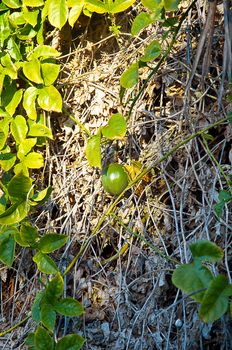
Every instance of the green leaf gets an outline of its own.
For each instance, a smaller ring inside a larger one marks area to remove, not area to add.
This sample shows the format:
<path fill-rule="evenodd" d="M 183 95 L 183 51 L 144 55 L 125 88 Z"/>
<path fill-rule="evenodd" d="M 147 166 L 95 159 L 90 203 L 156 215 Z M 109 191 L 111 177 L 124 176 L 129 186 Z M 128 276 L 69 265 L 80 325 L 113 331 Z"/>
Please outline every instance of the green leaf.
<path fill-rule="evenodd" d="M 79 3 L 73 6 L 72 7 L 69 12 L 68 21 L 71 27 L 73 27 L 76 22 L 81 14 L 84 4 L 84 1 L 79 1 Z"/>
<path fill-rule="evenodd" d="M 138 83 L 139 74 L 138 71 L 138 62 L 131 64 L 127 70 L 123 73 L 120 79 L 120 84 L 123 88 L 128 89 L 132 87 Z"/>
<path fill-rule="evenodd" d="M 29 177 L 29 172 L 27 166 L 23 164 L 25 163 L 21 162 L 19 163 L 17 163 L 14 167 L 14 174 L 17 175 L 21 174 L 22 175 Z"/>
<path fill-rule="evenodd" d="M 55 87 L 51 85 L 52 86 L 45 87 L 41 89 L 38 89 L 39 94 L 38 99 L 38 103 L 41 108 L 47 111 L 61 112 L 62 110 L 62 99 L 60 94 L 56 88 Z"/>
<path fill-rule="evenodd" d="M 8 192 L 11 199 L 17 202 L 21 200 L 26 200 L 28 196 L 28 193 L 31 191 L 32 187 L 32 182 L 31 178 L 20 174 L 16 175 L 11 179 L 11 180 L 8 185 Z"/>
<path fill-rule="evenodd" d="M 85 340 L 83 337 L 77 334 L 70 334 L 63 337 L 63 338 L 59 340 L 56 346 L 56 350 L 80 350 L 84 344 Z"/>
<path fill-rule="evenodd" d="M 38 10 L 33 11 L 29 10 L 31 11 L 26 10 L 26 8 L 24 8 L 23 13 L 24 18 L 26 22 L 30 24 L 33 28 L 34 27 L 37 25 L 37 21 L 38 17 L 40 11 Z"/>
<path fill-rule="evenodd" d="M 142 3 L 144 7 L 148 8 L 151 12 L 156 13 L 160 11 L 162 9 L 163 5 L 163 0 L 141 0 L 141 4 Z"/>
<path fill-rule="evenodd" d="M 44 203 L 50 196 L 52 191 L 52 187 L 50 186 L 41 191 L 34 194 L 34 195 L 30 200 L 31 204 L 34 205 L 40 205 Z M 32 202 L 33 200 L 33 204 Z"/>
<path fill-rule="evenodd" d="M 1 119 L 3 120 L 0 120 L 0 150 L 2 150 L 5 146 L 8 135 L 9 129 L 9 121 L 5 119 Z"/>
<path fill-rule="evenodd" d="M 55 311 L 65 316 L 69 316 L 71 317 L 75 316 L 79 316 L 84 313 L 84 309 L 81 303 L 76 300 L 72 298 L 68 297 L 69 298 L 65 298 L 59 301 L 55 301 L 53 304 Z"/>
<path fill-rule="evenodd" d="M 112 1 L 108 1 L 106 4 L 107 12 L 110 13 L 114 14 L 117 13 L 122 12 L 129 8 L 137 0 L 116 0 Z"/>
<path fill-rule="evenodd" d="M 225 202 L 223 201 L 221 202 L 220 202 L 214 205 L 214 209 L 216 214 L 219 218 L 222 216 L 223 210 L 225 206 Z"/>
<path fill-rule="evenodd" d="M 51 139 L 53 139 L 53 136 L 50 128 L 49 128 L 43 124 L 38 123 L 36 124 L 32 124 L 30 127 L 28 135 L 30 136 L 39 137 L 47 137 Z"/>
<path fill-rule="evenodd" d="M 226 117 L 229 123 L 232 123 L 232 112 L 229 112 Z"/>
<path fill-rule="evenodd" d="M 28 128 L 26 120 L 23 116 L 19 115 L 17 115 L 13 120 L 11 123 L 11 132 L 17 144 L 20 144 L 26 137 L 28 130 Z"/>
<path fill-rule="evenodd" d="M 197 259 L 202 262 L 205 261 L 214 263 L 220 261 L 223 257 L 223 250 L 214 243 L 211 242 L 207 240 L 200 240 L 190 245 L 190 249 L 194 259 Z"/>
<path fill-rule="evenodd" d="M 23 13 L 18 11 L 15 11 L 11 13 L 9 17 L 9 22 L 10 22 L 12 26 L 16 28 L 19 27 L 23 25 L 25 25 L 26 22 L 24 18 Z"/>
<path fill-rule="evenodd" d="M 46 287 L 46 298 L 51 302 L 57 301 L 56 300 L 56 299 L 62 296 L 64 289 L 64 283 L 62 275 L 60 273 L 56 273 L 58 274 L 50 281 Z"/>
<path fill-rule="evenodd" d="M 120 113 L 116 113 L 111 116 L 108 122 L 108 125 L 102 128 L 102 134 L 107 138 L 111 140 L 116 140 L 121 139 L 125 136 L 126 132 L 126 122 L 124 118 Z"/>
<path fill-rule="evenodd" d="M 23 72 L 27 79 L 38 84 L 43 84 L 43 80 L 41 74 L 41 65 L 39 59 L 35 58 L 30 61 L 26 62 L 23 63 Z"/>
<path fill-rule="evenodd" d="M 35 340 L 36 350 L 53 350 L 54 348 L 54 341 L 49 334 L 43 327 L 39 326 L 36 331 L 35 334 Z"/>
<path fill-rule="evenodd" d="M 97 14 L 102 14 L 106 12 L 107 12 L 107 7 L 105 3 L 99 0 L 85 0 L 85 9 L 86 7 L 89 11 L 99 13 Z"/>
<path fill-rule="evenodd" d="M 36 241 L 38 237 L 38 232 L 37 228 L 32 226 L 29 224 L 22 224 L 20 228 L 20 236 L 23 242 L 24 242 L 30 246 L 34 244 L 35 244 Z"/>
<path fill-rule="evenodd" d="M 36 152 L 32 152 L 25 156 L 24 161 L 23 161 L 26 166 L 31 169 L 38 169 L 44 166 L 44 160 L 42 155 Z"/>
<path fill-rule="evenodd" d="M 198 266 L 198 268 L 195 264 L 191 263 L 189 264 L 185 264 L 178 267 L 174 272 L 172 276 L 172 282 L 177 288 L 181 289 L 184 293 L 189 294 L 196 292 L 203 289 L 208 288 L 210 282 L 213 278 L 212 273 L 206 267 L 202 266 Z M 190 297 L 195 300 L 201 302 L 203 299 L 205 293 L 206 292 L 202 291 Z"/>
<path fill-rule="evenodd" d="M 37 119 L 37 115 L 35 103 L 37 96 L 38 92 L 37 88 L 33 87 L 30 87 L 25 90 L 23 98 L 23 106 L 26 112 L 28 117 L 33 120 L 35 120 Z"/>
<path fill-rule="evenodd" d="M 23 140 L 20 144 L 18 148 L 17 156 L 21 161 L 27 155 L 36 144 L 37 140 L 36 138 L 30 138 Z"/>
<path fill-rule="evenodd" d="M 178 6 L 180 2 L 180 0 L 164 0 L 164 7 L 166 11 L 174 11 L 178 10 Z"/>
<path fill-rule="evenodd" d="M 101 143 L 101 137 L 100 133 L 91 137 L 87 140 L 86 153 L 86 155 L 89 165 L 93 167 L 97 167 L 101 169 L 101 151 L 100 147 Z"/>
<path fill-rule="evenodd" d="M 68 18 L 68 7 L 65 0 L 49 0 L 48 7 L 48 19 L 51 24 L 55 27 L 61 29 L 64 25 L 66 22 Z"/>
<path fill-rule="evenodd" d="M 20 0 L 2 0 L 3 3 L 10 8 L 16 9 L 21 7 L 21 5 Z"/>
<path fill-rule="evenodd" d="M 10 56 L 7 52 L 3 57 L 2 55 L 1 62 L 2 66 L 4 66 L 3 72 L 6 72 L 4 73 L 12 78 L 10 79 L 17 79 L 17 68 L 16 66 L 12 61 Z"/>
<path fill-rule="evenodd" d="M 43 57 L 44 58 L 52 57 L 56 57 L 60 56 L 61 53 L 59 52 L 54 48 L 48 45 L 39 45 L 31 52 L 29 54 L 27 58 L 29 59 L 27 60 L 35 59 Z"/>
<path fill-rule="evenodd" d="M 154 40 L 145 48 L 144 55 L 139 59 L 143 62 L 147 62 L 155 59 L 160 56 L 161 52 L 161 47 L 158 41 L 156 40 Z"/>
<path fill-rule="evenodd" d="M 2 214 L 6 209 L 7 199 L 5 194 L 3 194 L 2 196 L 1 194 L 0 201 L 0 214 Z"/>
<path fill-rule="evenodd" d="M 13 116 L 22 98 L 23 90 L 24 89 L 20 89 L 16 91 L 12 99 L 9 103 L 5 108 L 6 110 L 9 114 L 9 115 Z"/>
<path fill-rule="evenodd" d="M 40 271 L 46 274 L 53 274 L 57 273 L 58 269 L 58 268 L 53 260 L 48 256 L 47 255 L 40 252 L 39 252 L 34 255 L 33 260 L 36 263 L 39 270 Z"/>
<path fill-rule="evenodd" d="M 46 328 L 51 331 L 53 331 L 55 327 L 56 317 L 56 313 L 53 309 L 51 305 L 47 303 L 42 301 L 41 306 L 41 321 Z"/>
<path fill-rule="evenodd" d="M 52 63 L 42 63 L 41 66 L 42 75 L 44 82 L 45 86 L 49 86 L 53 84 L 56 80 L 59 74 L 60 69 L 60 65 Z"/>
<path fill-rule="evenodd" d="M 10 226 L 1 227 L 0 230 L 0 241 L 11 236 L 13 236 L 18 232 L 19 232 L 17 228 L 14 226 L 8 225 Z"/>
<path fill-rule="evenodd" d="M 219 275 L 213 279 L 210 284 L 207 291 L 205 293 L 200 310 L 200 318 L 205 322 L 213 322 L 218 319 L 227 311 L 229 303 L 228 302 L 228 297 L 232 295 L 232 286 L 228 282 L 227 278 L 223 275 Z"/>
<path fill-rule="evenodd" d="M 35 334 L 36 333 L 32 332 L 28 334 L 25 341 L 25 345 L 27 345 L 28 349 L 29 350 L 36 350 L 35 343 Z"/>
<path fill-rule="evenodd" d="M 11 267 L 13 263 L 15 254 L 15 241 L 13 237 L 11 236 L 1 241 L 0 242 L 0 258 L 1 262 L 2 262 L 9 267 Z"/>
<path fill-rule="evenodd" d="M 22 201 L 24 202 L 14 204 L 3 213 L 0 216 L 0 225 L 12 225 L 17 223 L 23 220 L 27 215 L 27 213 L 29 209 L 28 203 L 26 201 Z"/>
<path fill-rule="evenodd" d="M 41 302 L 45 295 L 45 291 L 44 290 L 37 293 L 31 309 L 32 313 L 32 319 L 37 323 L 39 323 L 41 320 L 41 311 L 40 306 Z"/>
<path fill-rule="evenodd" d="M 37 32 L 31 25 L 27 23 L 22 29 L 18 30 L 17 37 L 20 40 L 24 40 L 26 41 L 31 39 L 36 36 Z"/>
<path fill-rule="evenodd" d="M 8 12 L 0 14 L 0 47 L 2 47 L 3 46 L 6 39 L 10 36 L 11 32 L 11 31 L 8 19 Z"/>
<path fill-rule="evenodd" d="M 138 15 L 137 15 L 133 22 L 131 29 L 131 34 L 134 36 L 138 35 L 139 32 L 153 22 L 151 17 L 150 14 L 149 14 L 145 12 L 142 12 Z"/>
<path fill-rule="evenodd" d="M 22 0 L 22 1 L 25 6 L 34 7 L 39 7 L 43 5 L 44 5 L 44 0 Z"/>
<path fill-rule="evenodd" d="M 221 192 L 220 190 L 219 196 L 219 200 L 224 202 L 228 202 L 232 200 L 232 196 L 230 192 L 223 190 Z"/>
<path fill-rule="evenodd" d="M 38 249 L 43 253 L 50 253 L 60 248 L 64 245 L 65 245 L 68 239 L 68 236 L 59 234 L 47 234 L 41 238 L 38 245 Z"/>
<path fill-rule="evenodd" d="M 9 153 L 11 152 L 7 153 L 3 152 L 3 150 L 2 149 L 2 154 L 0 154 L 0 164 L 2 169 L 6 172 L 7 172 L 14 166 L 16 159 L 16 158 L 15 154 Z"/>

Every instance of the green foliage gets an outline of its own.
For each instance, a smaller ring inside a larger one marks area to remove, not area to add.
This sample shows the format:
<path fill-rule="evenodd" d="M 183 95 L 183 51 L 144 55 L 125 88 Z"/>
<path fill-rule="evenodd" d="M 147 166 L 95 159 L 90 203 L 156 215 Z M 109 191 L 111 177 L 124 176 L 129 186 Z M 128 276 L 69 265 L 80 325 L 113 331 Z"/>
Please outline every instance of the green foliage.
<path fill-rule="evenodd" d="M 123 139 L 126 133 L 126 122 L 124 118 L 120 113 L 116 113 L 111 116 L 109 120 L 107 125 L 99 129 L 96 135 L 91 136 L 87 141 L 86 151 L 86 155 L 89 165 L 93 167 L 97 167 L 101 169 L 102 168 L 101 161 L 101 148 L 102 136 L 109 140 L 113 141 L 116 140 Z"/>
<path fill-rule="evenodd" d="M 172 11 L 176 11 L 178 8 L 179 0 L 141 0 L 142 5 L 144 6 L 144 10 L 139 13 L 134 20 L 132 24 L 131 30 L 131 34 L 134 36 L 140 35 L 138 34 L 149 25 L 157 21 L 162 22 L 164 27 L 168 27 L 167 33 L 169 33 L 169 27 L 174 27 L 177 22 L 176 19 L 174 21 L 170 20 L 168 16 L 166 18 L 166 12 Z M 139 69 L 138 69 L 142 61 L 145 66 L 147 62 L 153 61 L 159 57 L 162 52 L 162 48 L 160 42 L 156 39 L 147 45 L 144 50 L 144 54 L 139 56 L 137 61 L 132 63 L 123 73 L 120 80 L 120 84 L 122 88 L 121 93 L 121 101 L 124 94 L 124 89 L 128 89 L 133 87 L 138 84 L 139 80 Z"/>
<path fill-rule="evenodd" d="M 144 55 L 139 59 L 144 62 L 148 62 L 153 60 L 160 56 L 161 52 L 161 47 L 158 41 L 156 40 L 154 40 L 147 46 L 144 52 Z"/>
<path fill-rule="evenodd" d="M 220 191 L 218 198 L 218 203 L 214 205 L 214 209 L 216 214 L 219 218 L 221 217 L 226 203 L 228 203 L 232 201 L 232 197 L 231 188 L 230 191 L 228 191 L 224 190 Z"/>
<path fill-rule="evenodd" d="M 43 253 L 39 252 L 34 255 L 33 260 L 37 265 L 38 269 L 43 273 L 48 274 L 55 274 L 58 270 L 58 268 L 53 260 L 47 255 Z"/>
<path fill-rule="evenodd" d="M 40 240 L 37 247 L 42 253 L 50 253 L 58 249 L 64 245 L 67 241 L 68 240 L 68 236 L 59 234 L 48 234 L 44 236 L 40 239 Z"/>
<path fill-rule="evenodd" d="M 228 300 L 231 295 L 232 297 L 232 285 L 228 283 L 227 278 L 223 275 L 219 275 L 213 279 L 210 284 L 204 296 L 200 309 L 200 315 L 201 319 L 205 322 L 212 322 L 220 318 L 228 309 Z"/>
<path fill-rule="evenodd" d="M 38 325 L 37 331 L 29 336 L 27 343 L 33 343 L 36 347 L 36 338 L 38 333 L 43 333 L 46 340 L 50 342 L 50 336 L 48 331 L 53 332 L 56 322 L 56 314 L 58 313 L 65 316 L 76 317 L 82 315 L 84 311 L 83 306 L 76 300 L 72 298 L 61 298 L 64 290 L 64 283 L 63 278 L 60 273 L 57 273 L 47 285 L 44 291 L 39 292 L 36 297 L 32 307 L 32 318 Z M 84 342 L 84 340 L 81 336 L 77 335 L 68 335 L 60 340 L 55 345 L 55 349 L 67 349 L 72 347 L 70 346 L 75 346 L 75 340 L 78 347 L 74 347 L 74 349 L 80 349 Z"/>
<path fill-rule="evenodd" d="M 37 350 L 42 350 L 49 349 L 53 350 L 54 348 L 54 342 L 53 338 L 49 335 L 48 331 L 43 328 L 44 327 L 39 326 L 36 331 L 34 337 L 34 342 L 36 349 Z"/>
<path fill-rule="evenodd" d="M 126 89 L 130 88 L 137 84 L 138 82 L 139 74 L 138 70 L 138 66 L 139 66 L 137 62 L 136 63 L 132 63 L 124 72 L 121 77 L 120 82 L 121 86 Z"/>
<path fill-rule="evenodd" d="M 60 340 L 58 342 L 56 346 L 56 350 L 77 350 L 81 349 L 84 344 L 84 338 L 77 334 L 69 334 L 71 335 L 67 335 Z"/>
<path fill-rule="evenodd" d="M 184 264 L 176 268 L 172 276 L 172 280 L 173 284 L 184 292 L 190 295 L 192 298 L 200 303 L 200 318 L 205 322 L 212 322 L 220 318 L 228 310 L 229 304 L 229 297 L 232 296 L 232 286 L 224 275 L 214 276 L 210 270 L 210 269 L 201 264 L 204 262 L 209 262 L 214 263 L 220 261 L 223 257 L 223 252 L 220 247 L 213 243 L 205 240 L 198 241 L 190 245 L 190 249 L 194 259 L 193 263 Z"/>
<path fill-rule="evenodd" d="M 57 312 L 65 316 L 71 316 L 69 317 L 76 316 L 80 316 L 83 312 L 84 310 L 82 304 L 75 300 L 76 299 L 68 298 L 64 298 L 66 299 L 58 300 L 55 302 L 53 302 L 53 306 L 56 312 Z"/>
<path fill-rule="evenodd" d="M 136 0 L 129 0 L 102 1 L 96 0 L 32 0 L 3 0 L 0 6 L 0 47 L 1 51 L 0 60 L 0 165 L 3 171 L 9 175 L 7 181 L 1 183 L 0 216 L 1 233 L 0 238 L 0 260 L 10 268 L 13 264 L 16 244 L 22 247 L 35 250 L 33 260 L 37 265 L 39 271 L 46 274 L 55 274 L 54 278 L 45 286 L 45 290 L 37 294 L 32 309 L 32 317 L 38 324 L 37 330 L 29 335 L 27 342 L 29 349 L 80 349 L 85 341 L 78 335 L 69 335 L 55 343 L 51 334 L 54 329 L 56 321 L 56 313 L 72 317 L 81 315 L 83 311 L 82 304 L 71 298 L 62 299 L 64 285 L 62 277 L 54 260 L 48 255 L 66 244 L 68 237 L 53 232 L 40 237 L 37 228 L 31 225 L 27 219 L 27 215 L 39 205 L 43 204 L 49 197 L 52 191 L 51 187 L 40 190 L 32 178 L 33 169 L 41 169 L 44 165 L 43 153 L 38 149 L 45 145 L 46 139 L 53 139 L 52 131 L 49 127 L 44 112 L 62 112 L 62 98 L 60 93 L 54 85 L 60 72 L 60 66 L 57 61 L 60 54 L 56 49 L 44 44 L 46 32 L 46 21 L 60 30 L 67 22 L 73 27 L 82 11 L 113 14 L 127 10 Z M 86 152 L 90 165 L 101 168 L 101 141 L 102 137 L 112 141 L 122 139 L 126 132 L 126 121 L 118 112 L 110 118 L 108 124 L 88 140 Z M 111 27 L 116 33 L 117 25 Z"/>
<path fill-rule="evenodd" d="M 84 340 L 79 334 L 70 334 L 55 342 L 53 335 L 56 323 L 57 313 L 69 317 L 79 317 L 84 311 L 83 306 L 73 298 L 62 298 L 64 290 L 64 280 L 53 258 L 49 255 L 66 244 L 69 237 L 55 233 L 48 233 L 41 237 L 36 227 L 29 222 L 27 215 L 48 199 L 52 191 L 51 187 L 40 189 L 34 180 L 33 169 L 39 169 L 44 166 L 43 147 L 48 139 L 53 140 L 53 135 L 46 116 L 51 112 L 61 113 L 63 106 L 61 94 L 55 86 L 60 70 L 59 58 L 60 54 L 55 48 L 45 44 L 47 22 L 60 30 L 67 23 L 73 28 L 82 11 L 90 16 L 92 12 L 108 14 L 112 22 L 111 30 L 118 36 L 120 27 L 116 25 L 114 14 L 127 10 L 134 4 L 134 0 L 3 0 L 0 5 L 0 165 L 4 174 L 1 181 L 0 216 L 0 261 L 10 268 L 14 262 L 16 245 L 33 250 L 33 259 L 39 271 L 48 275 L 54 275 L 50 281 L 48 276 L 43 290 L 36 295 L 32 308 L 32 318 L 37 324 L 37 329 L 27 337 L 26 343 L 29 349 L 40 350 L 38 349 L 78 350 L 83 346 Z M 178 267 L 173 276 L 173 283 L 187 293 L 194 293 L 193 298 L 201 303 L 200 314 L 202 319 L 209 322 L 220 317 L 228 309 L 228 299 L 231 294 L 231 286 L 223 275 L 214 277 L 209 268 L 201 264 L 206 261 L 213 263 L 222 259 L 222 251 L 216 246 L 204 241 L 191 245 L 194 262 Z M 107 125 L 99 129 L 96 135 L 91 135 L 87 141 L 86 156 L 90 166 L 102 167 L 101 147 L 106 142 L 111 143 L 123 140 L 126 134 L 126 120 L 119 112 L 110 117 Z M 178 19 L 166 17 L 166 11 L 177 11 L 179 0 L 141 0 L 142 10 L 135 19 L 131 29 L 132 35 L 137 36 L 145 27 L 159 20 L 167 30 L 166 35 L 173 30 Z M 120 80 L 122 96 L 126 89 L 132 88 L 139 83 L 139 69 L 150 64 L 162 54 L 162 42 L 153 39 L 144 49 L 122 75 Z M 128 184 L 128 175 L 120 165 L 123 177 L 120 181 L 113 184 L 106 181 L 105 186 L 110 193 L 118 195 Z M 219 202 L 214 208 L 219 217 L 224 207 L 231 199 L 226 191 L 219 193 Z M 205 290 L 197 293 L 200 288 Z M 112 169 L 112 163 L 107 169 Z"/>
<path fill-rule="evenodd" d="M 112 140 L 122 139 L 125 136 L 126 132 L 126 122 L 122 115 L 120 113 L 116 113 L 111 116 L 108 122 L 108 123 L 109 124 L 102 128 L 102 135 L 106 137 L 107 139 Z"/>
<path fill-rule="evenodd" d="M 101 169 L 101 148 L 100 150 L 101 144 L 101 135 L 99 132 L 98 134 L 91 137 L 87 140 L 86 153 L 86 155 L 89 165 L 93 167 L 97 167 Z"/>

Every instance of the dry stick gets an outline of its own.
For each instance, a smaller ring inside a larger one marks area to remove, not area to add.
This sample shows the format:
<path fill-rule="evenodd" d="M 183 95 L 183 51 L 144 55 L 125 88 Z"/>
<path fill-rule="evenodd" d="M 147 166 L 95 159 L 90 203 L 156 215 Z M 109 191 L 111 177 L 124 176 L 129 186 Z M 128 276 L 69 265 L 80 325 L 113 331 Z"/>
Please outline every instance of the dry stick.
<path fill-rule="evenodd" d="M 98 233 L 99 229 L 105 220 L 110 214 L 116 205 L 121 199 L 124 196 L 125 192 L 138 182 L 155 167 L 164 161 L 181 147 L 183 146 L 193 139 L 203 134 L 212 128 L 217 126 L 227 121 L 227 119 L 223 118 L 203 129 L 195 133 L 190 135 L 185 139 L 181 142 L 175 146 L 163 156 L 155 162 L 149 167 L 140 172 L 140 173 L 135 179 L 131 181 L 121 194 L 117 197 L 100 219 L 98 223 L 93 230 L 90 236 L 87 240 L 82 246 L 77 254 L 62 275 L 66 275 L 72 268 L 75 264 L 79 258 L 84 252 L 87 249 L 90 242 Z"/>
<path fill-rule="evenodd" d="M 195 58 L 192 68 L 191 74 L 188 81 L 186 85 L 185 91 L 185 95 L 186 95 L 190 87 L 197 68 L 199 61 L 204 45 L 206 38 L 209 32 L 211 32 L 212 26 L 214 23 L 213 18 L 214 20 L 216 5 L 216 0 L 212 0 L 214 1 L 209 1 L 209 7 L 208 14 L 205 26 L 201 35 L 197 49 L 196 55 Z"/>
<path fill-rule="evenodd" d="M 130 107 L 128 115 L 127 120 L 130 118 L 132 111 L 137 101 L 141 95 L 145 88 L 147 84 L 154 75 L 155 74 L 156 74 L 159 69 L 161 65 L 164 61 L 172 49 L 174 45 L 179 31 L 190 10 L 192 9 L 197 0 L 194 0 L 188 8 L 183 14 L 180 19 L 178 26 L 175 29 L 175 31 L 173 37 L 169 46 L 166 50 L 162 57 L 159 61 L 155 67 L 148 76 L 144 82 L 138 93 L 134 98 Z"/>
<path fill-rule="evenodd" d="M 207 75 L 210 63 L 211 54 L 212 46 L 212 42 L 214 30 L 215 17 L 217 0 L 213 0 L 212 3 L 210 0 L 209 4 L 209 8 L 206 25 L 209 22 L 208 39 L 207 45 L 204 56 L 203 60 L 202 69 L 202 82 L 206 76 Z"/>
<path fill-rule="evenodd" d="M 223 54 L 223 63 L 222 76 L 221 83 L 218 94 L 218 111 L 220 111 L 222 106 L 222 97 L 224 89 L 224 84 L 226 76 L 227 74 L 227 78 L 230 82 L 231 78 L 232 56 L 231 36 L 232 34 L 232 14 L 230 10 L 230 5 L 229 0 L 225 0 L 223 1 L 224 9 L 224 32 L 225 36 Z"/>

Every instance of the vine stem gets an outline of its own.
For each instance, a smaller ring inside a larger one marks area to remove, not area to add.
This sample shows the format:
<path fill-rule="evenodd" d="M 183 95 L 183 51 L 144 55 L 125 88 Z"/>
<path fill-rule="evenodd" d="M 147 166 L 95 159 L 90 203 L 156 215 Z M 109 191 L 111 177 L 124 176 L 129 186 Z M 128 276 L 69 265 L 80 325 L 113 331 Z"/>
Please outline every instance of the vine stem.
<path fill-rule="evenodd" d="M 141 171 L 135 179 L 131 181 L 121 194 L 111 203 L 103 216 L 102 216 L 89 237 L 86 241 L 81 247 L 78 253 L 71 262 L 66 269 L 62 275 L 66 275 L 70 271 L 77 261 L 87 248 L 90 242 L 98 233 L 98 231 L 107 217 L 109 216 L 114 208 L 124 195 L 126 191 L 127 191 L 134 185 L 138 182 L 147 174 L 154 168 L 159 164 L 166 160 L 170 156 L 180 148 L 185 145 L 192 140 L 201 135 L 205 133 L 209 130 L 213 128 L 218 126 L 227 121 L 227 118 L 223 118 L 212 124 L 203 129 L 202 129 L 195 133 L 190 135 L 182 141 L 175 146 L 169 151 L 151 165 L 145 169 Z"/>
<path fill-rule="evenodd" d="M 137 101 L 141 95 L 145 88 L 147 84 L 153 76 L 155 74 L 156 74 L 161 65 L 164 61 L 172 49 L 176 40 L 178 34 L 181 27 L 189 12 L 193 7 L 197 0 L 194 0 L 190 5 L 186 11 L 184 12 L 180 18 L 178 26 L 175 28 L 173 37 L 170 44 L 157 64 L 152 70 L 151 72 L 145 80 L 136 96 L 134 98 L 130 107 L 128 115 L 127 120 L 130 118 L 132 111 Z"/>
<path fill-rule="evenodd" d="M 8 329 L 2 332 L 0 332 L 0 337 L 1 337 L 7 334 L 16 329 L 26 322 L 31 316 L 30 313 L 29 315 L 24 318 L 24 319 L 20 321 L 15 325 Z"/>
<path fill-rule="evenodd" d="M 112 213 L 111 215 L 118 221 L 120 225 L 124 227 L 124 229 L 130 233 L 130 234 L 136 238 L 138 238 L 142 241 L 165 260 L 175 264 L 180 264 L 180 262 L 179 261 L 168 256 L 160 251 L 161 250 L 157 248 L 152 244 L 144 237 L 138 233 L 134 231 L 129 227 L 123 223 L 123 222 L 116 214 Z"/>
<path fill-rule="evenodd" d="M 83 131 L 90 137 L 92 136 L 89 130 L 78 120 L 69 113 L 66 108 L 63 108 L 63 113 L 64 113 L 79 126 L 82 131 Z"/>

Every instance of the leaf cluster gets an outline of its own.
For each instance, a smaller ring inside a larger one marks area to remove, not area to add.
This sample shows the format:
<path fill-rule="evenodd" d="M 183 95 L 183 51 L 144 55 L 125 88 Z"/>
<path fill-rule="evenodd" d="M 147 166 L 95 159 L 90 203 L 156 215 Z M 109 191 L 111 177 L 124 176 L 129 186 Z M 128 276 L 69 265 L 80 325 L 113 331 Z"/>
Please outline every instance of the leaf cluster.
<path fill-rule="evenodd" d="M 216 245 L 216 244 L 206 240 L 200 240 L 190 245 L 190 249 L 193 257 L 193 262 L 188 264 L 184 264 L 177 267 L 172 276 L 172 280 L 173 284 L 185 293 L 190 294 L 191 298 L 200 303 L 200 311 L 199 309 L 200 318 L 205 322 L 212 322 L 218 319 L 228 310 L 229 304 L 229 299 L 232 295 L 232 286 L 224 275 L 221 274 L 214 276 L 210 269 L 204 263 L 215 263 L 220 261 L 223 257 L 223 252 L 221 248 Z"/>
<path fill-rule="evenodd" d="M 27 338 L 27 344 L 31 350 L 46 349 L 64 350 L 71 349 L 77 350 L 81 348 L 84 343 L 84 338 L 77 334 L 71 334 L 64 337 L 55 344 L 53 337 L 50 335 L 54 330 L 56 322 L 56 317 L 57 313 L 61 315 L 72 317 L 81 315 L 84 311 L 82 304 L 70 297 L 62 298 L 62 296 L 64 289 L 64 283 L 63 278 L 60 273 L 57 273 L 55 277 L 47 284 L 45 290 L 38 293 L 32 307 L 32 318 L 38 325 L 36 332 L 30 333 Z"/>
<path fill-rule="evenodd" d="M 168 27 L 169 28 L 164 35 L 163 40 L 166 38 L 169 33 L 175 30 L 175 26 L 178 20 L 174 17 L 170 18 L 166 17 L 166 12 L 178 10 L 179 0 L 141 0 L 144 10 L 137 15 L 133 22 L 131 29 L 131 34 L 136 37 L 141 31 L 151 24 L 157 21 L 162 22 L 164 27 Z M 121 90 L 120 94 L 121 98 L 123 97 L 125 90 L 131 88 L 137 84 L 139 80 L 139 69 L 145 66 L 149 67 L 148 63 L 155 60 L 160 56 L 162 52 L 162 48 L 160 43 L 156 38 L 146 46 L 143 54 L 125 70 L 120 79 Z"/>
<path fill-rule="evenodd" d="M 87 140 L 86 155 L 88 162 L 90 166 L 95 167 L 102 168 L 102 164 L 101 147 L 102 137 L 110 141 L 123 139 L 126 133 L 126 121 L 120 113 L 116 113 L 111 116 L 106 126 L 99 128 L 97 134 L 92 136 Z"/>

